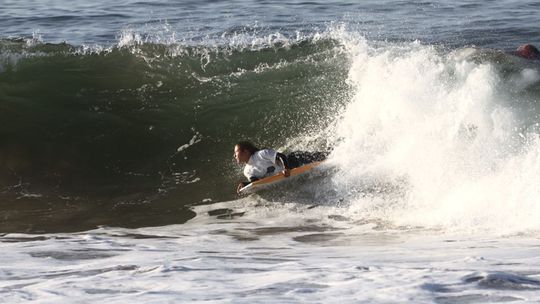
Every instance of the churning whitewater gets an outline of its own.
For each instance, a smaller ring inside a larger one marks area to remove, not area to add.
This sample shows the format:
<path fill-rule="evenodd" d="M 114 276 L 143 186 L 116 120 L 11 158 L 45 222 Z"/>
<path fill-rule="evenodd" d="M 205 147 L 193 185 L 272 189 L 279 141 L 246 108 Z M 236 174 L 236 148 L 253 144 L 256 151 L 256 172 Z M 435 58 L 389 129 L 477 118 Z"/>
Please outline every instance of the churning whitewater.
<path fill-rule="evenodd" d="M 342 193 L 359 192 L 348 199 L 352 208 L 364 216 L 388 220 L 400 225 L 440 228 L 446 231 L 458 230 L 509 233 L 536 231 L 540 228 L 538 203 L 539 147 L 537 92 L 539 82 L 538 63 L 530 63 L 498 52 L 469 48 L 447 51 L 417 43 L 397 45 L 387 45 L 376 48 L 361 40 L 350 47 L 352 61 L 348 79 L 354 91 L 354 96 L 338 121 L 336 136 L 340 139 L 333 155 L 339 170 L 333 180 Z M 363 181 L 383 190 L 366 196 L 365 185 L 357 181 Z"/>

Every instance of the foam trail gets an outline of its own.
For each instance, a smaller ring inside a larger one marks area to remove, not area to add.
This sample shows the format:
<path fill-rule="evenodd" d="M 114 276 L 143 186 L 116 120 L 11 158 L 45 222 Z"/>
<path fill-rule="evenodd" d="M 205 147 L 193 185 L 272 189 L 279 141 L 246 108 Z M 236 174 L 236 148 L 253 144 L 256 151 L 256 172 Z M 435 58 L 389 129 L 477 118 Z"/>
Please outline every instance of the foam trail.
<path fill-rule="evenodd" d="M 540 161 L 538 134 L 526 129 L 531 119 L 520 114 L 511 105 L 520 98 L 519 92 L 509 95 L 507 88 L 517 81 L 522 83 L 521 89 L 535 82 L 537 72 L 531 69 L 520 71 L 506 82 L 494 63 L 475 62 L 470 57 L 479 50 L 467 49 L 446 54 L 433 47 L 415 43 L 374 48 L 361 39 L 348 46 L 353 56 L 349 79 L 356 95 L 344 111 L 337 127 L 337 133 L 340 140 L 333 155 L 333 160 L 341 169 L 334 179 L 334 185 L 352 197 L 352 209 L 363 217 L 383 218 L 400 225 L 410 225 L 464 231 L 491 231 L 504 234 L 540 229 L 539 187 Z"/>

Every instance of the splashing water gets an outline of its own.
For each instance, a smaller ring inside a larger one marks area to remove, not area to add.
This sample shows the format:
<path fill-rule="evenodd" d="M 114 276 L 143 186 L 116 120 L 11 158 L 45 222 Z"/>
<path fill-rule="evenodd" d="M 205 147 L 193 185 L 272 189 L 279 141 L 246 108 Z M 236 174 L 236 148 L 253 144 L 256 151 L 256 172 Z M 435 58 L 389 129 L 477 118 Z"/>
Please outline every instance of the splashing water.
<path fill-rule="evenodd" d="M 350 196 L 354 211 L 368 218 L 383 218 L 400 225 L 433 227 L 446 230 L 489 231 L 505 233 L 540 229 L 540 208 L 537 199 L 539 193 L 540 160 L 538 134 L 532 130 L 535 125 L 536 113 L 519 111 L 515 105 L 525 98 L 523 92 L 525 88 L 537 83 L 536 71 L 524 69 L 509 76 L 504 74 L 501 66 L 492 61 L 475 60 L 474 56 L 481 51 L 467 48 L 450 52 L 417 43 L 373 47 L 360 38 L 348 47 L 352 52 L 352 65 L 349 72 L 349 80 L 354 89 L 354 97 L 344 111 L 337 127 L 338 143 L 332 158 L 341 171 L 334 177 L 335 185 Z M 350 191 L 367 179 L 376 180 L 388 195 L 365 195 L 365 190 Z M 516 77 L 522 85 L 515 89 Z"/>

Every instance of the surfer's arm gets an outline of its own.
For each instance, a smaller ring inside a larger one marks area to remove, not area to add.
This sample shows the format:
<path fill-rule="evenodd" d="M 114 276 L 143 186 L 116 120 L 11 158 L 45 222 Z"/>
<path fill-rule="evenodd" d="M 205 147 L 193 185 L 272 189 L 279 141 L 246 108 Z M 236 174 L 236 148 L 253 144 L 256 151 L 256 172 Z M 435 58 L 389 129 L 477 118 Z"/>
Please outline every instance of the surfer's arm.
<path fill-rule="evenodd" d="M 244 187 L 250 184 L 250 182 L 242 182 L 238 184 L 237 189 L 237 193 L 240 194 L 240 190 Z"/>
<path fill-rule="evenodd" d="M 280 153 L 277 153 L 276 156 L 276 163 L 282 165 L 284 169 L 282 172 L 286 178 L 290 176 L 290 168 L 288 163 L 287 158 L 284 154 Z"/>
<path fill-rule="evenodd" d="M 239 193 L 241 188 L 245 187 L 255 181 L 259 179 L 260 178 L 254 177 L 250 177 L 249 180 L 251 181 L 247 182 L 242 182 L 238 184 L 237 189 L 237 193 Z"/>

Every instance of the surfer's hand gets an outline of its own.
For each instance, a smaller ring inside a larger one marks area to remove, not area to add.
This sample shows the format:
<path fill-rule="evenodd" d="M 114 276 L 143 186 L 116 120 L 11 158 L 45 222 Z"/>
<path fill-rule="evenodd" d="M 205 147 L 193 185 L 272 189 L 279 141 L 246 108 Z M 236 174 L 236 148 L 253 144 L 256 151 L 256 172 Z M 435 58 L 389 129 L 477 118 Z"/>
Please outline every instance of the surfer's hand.
<path fill-rule="evenodd" d="M 240 194 L 240 189 L 244 187 L 244 184 L 243 183 L 239 183 L 237 187 L 237 194 Z"/>
<path fill-rule="evenodd" d="M 237 194 L 240 194 L 240 190 L 244 187 L 248 185 L 250 183 L 242 182 L 238 184 L 237 189 Z"/>
<path fill-rule="evenodd" d="M 284 169 L 282 172 L 285 177 L 289 177 L 290 175 L 290 169 Z"/>

